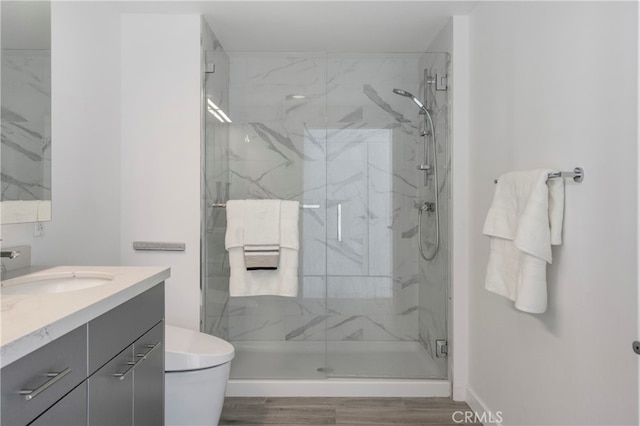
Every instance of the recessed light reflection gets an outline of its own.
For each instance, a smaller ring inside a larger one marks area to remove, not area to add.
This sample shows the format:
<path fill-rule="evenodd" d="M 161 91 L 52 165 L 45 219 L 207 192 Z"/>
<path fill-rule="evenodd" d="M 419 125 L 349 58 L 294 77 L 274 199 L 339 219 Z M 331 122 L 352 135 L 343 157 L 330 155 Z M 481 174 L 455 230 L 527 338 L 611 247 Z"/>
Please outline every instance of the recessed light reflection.
<path fill-rule="evenodd" d="M 225 122 L 212 108 L 208 108 L 208 112 L 209 112 L 216 118 L 220 121 L 220 122 L 225 123 Z"/>
<path fill-rule="evenodd" d="M 211 101 L 211 99 L 207 98 L 207 102 L 209 105 L 208 111 L 213 115 L 220 121 L 224 123 L 230 123 L 232 122 L 229 118 L 216 104 Z"/>
<path fill-rule="evenodd" d="M 226 122 L 230 123 L 232 122 L 226 114 L 221 110 L 216 111 L 219 113 Z"/>

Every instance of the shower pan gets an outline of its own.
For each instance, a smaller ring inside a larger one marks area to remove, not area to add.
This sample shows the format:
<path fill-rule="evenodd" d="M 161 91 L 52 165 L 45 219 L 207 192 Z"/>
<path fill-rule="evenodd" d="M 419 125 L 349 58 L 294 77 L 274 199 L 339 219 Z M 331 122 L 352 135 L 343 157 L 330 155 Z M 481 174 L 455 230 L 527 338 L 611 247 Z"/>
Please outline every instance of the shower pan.
<path fill-rule="evenodd" d="M 202 276 L 203 280 L 202 330 L 230 341 L 237 348 L 229 383 L 229 395 L 386 395 L 445 396 L 449 393 L 447 358 L 442 348 L 447 339 L 447 311 L 449 276 L 448 241 L 449 105 L 448 92 L 437 92 L 424 81 L 424 74 L 447 73 L 449 57 L 446 53 L 384 54 L 359 54 L 248 52 L 218 52 L 214 72 L 203 73 L 204 167 Z M 228 264 L 224 248 L 225 210 L 210 205 L 233 199 L 274 198 L 296 200 L 309 207 L 301 210 L 300 226 L 299 293 L 297 298 L 270 296 L 229 298 Z M 416 159 L 424 156 L 424 131 L 434 135 L 432 166 L 439 174 L 438 186 L 431 177 L 425 187 L 423 171 L 416 170 Z M 424 108 L 430 112 L 434 129 L 425 130 L 425 118 L 414 105 L 391 93 L 394 87 L 402 87 L 414 93 L 424 93 Z M 222 123 L 205 111 L 208 98 L 225 110 L 233 123 Z M 439 211 L 419 215 L 416 206 L 423 202 L 434 202 L 435 187 L 440 198 Z M 421 246 L 434 256 L 428 262 L 418 254 Z M 440 234 L 439 248 L 434 249 L 436 228 Z"/>

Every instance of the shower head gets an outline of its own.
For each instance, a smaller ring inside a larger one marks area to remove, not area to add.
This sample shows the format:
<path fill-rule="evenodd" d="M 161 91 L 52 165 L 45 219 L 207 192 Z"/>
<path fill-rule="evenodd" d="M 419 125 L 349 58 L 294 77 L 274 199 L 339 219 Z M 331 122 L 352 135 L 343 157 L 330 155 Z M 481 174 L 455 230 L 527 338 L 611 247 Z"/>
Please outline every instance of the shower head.
<path fill-rule="evenodd" d="M 411 97 L 414 96 L 410 93 L 404 90 L 395 88 L 397 89 L 393 89 L 393 92 L 399 95 L 407 97 Z"/>
<path fill-rule="evenodd" d="M 424 104 L 416 97 L 412 94 L 404 90 L 400 89 L 393 89 L 393 93 L 398 94 L 398 95 L 411 98 L 414 103 L 423 111 L 428 114 L 428 111 Z"/>

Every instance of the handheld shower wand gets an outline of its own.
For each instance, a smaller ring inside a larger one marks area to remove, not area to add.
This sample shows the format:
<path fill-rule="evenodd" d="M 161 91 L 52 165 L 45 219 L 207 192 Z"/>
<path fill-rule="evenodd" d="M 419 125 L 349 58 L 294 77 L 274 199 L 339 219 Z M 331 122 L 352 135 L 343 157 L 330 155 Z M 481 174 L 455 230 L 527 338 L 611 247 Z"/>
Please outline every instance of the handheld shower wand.
<path fill-rule="evenodd" d="M 425 172 L 425 187 L 428 183 L 429 174 L 432 172 L 434 176 L 434 196 L 435 202 L 433 203 L 434 209 L 430 210 L 429 203 L 425 203 L 418 208 L 419 221 L 418 226 L 419 252 L 423 259 L 429 261 L 434 259 L 439 248 L 440 233 L 439 232 L 439 200 L 438 191 L 439 189 L 435 130 L 431 115 L 425 105 L 419 99 L 409 92 L 402 89 L 393 89 L 393 92 L 398 95 L 410 98 L 420 109 L 425 114 L 425 128 L 427 121 L 430 127 L 430 133 L 425 132 L 420 135 L 424 137 L 424 163 L 417 166 L 417 169 Z M 436 238 L 435 247 L 432 253 L 425 255 L 422 245 L 422 213 L 425 211 L 435 211 L 436 218 Z M 429 164 L 427 142 L 427 135 L 431 134 L 432 140 L 432 153 L 433 167 Z"/>
<path fill-rule="evenodd" d="M 428 114 L 428 111 L 424 104 L 416 97 L 410 93 L 404 90 L 400 89 L 393 89 L 393 92 L 398 95 L 411 98 L 414 103 L 425 113 Z"/>

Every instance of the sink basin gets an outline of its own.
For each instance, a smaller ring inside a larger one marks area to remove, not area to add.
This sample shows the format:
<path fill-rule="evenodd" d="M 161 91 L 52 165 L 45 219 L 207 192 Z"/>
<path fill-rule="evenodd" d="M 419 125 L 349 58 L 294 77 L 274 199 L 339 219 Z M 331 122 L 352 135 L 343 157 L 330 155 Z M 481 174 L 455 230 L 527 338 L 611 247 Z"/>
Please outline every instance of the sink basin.
<path fill-rule="evenodd" d="M 109 283 L 113 280 L 114 275 L 110 273 L 89 271 L 80 271 L 63 272 L 41 273 L 27 275 L 2 282 L 1 294 L 11 295 L 16 294 L 37 294 L 69 292 L 91 288 Z"/>

